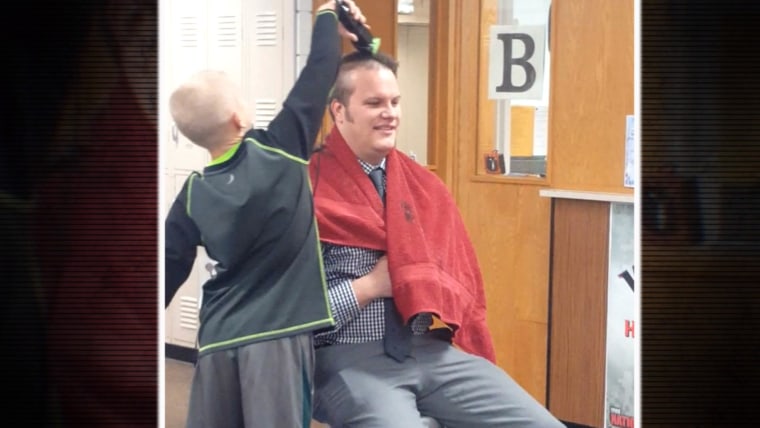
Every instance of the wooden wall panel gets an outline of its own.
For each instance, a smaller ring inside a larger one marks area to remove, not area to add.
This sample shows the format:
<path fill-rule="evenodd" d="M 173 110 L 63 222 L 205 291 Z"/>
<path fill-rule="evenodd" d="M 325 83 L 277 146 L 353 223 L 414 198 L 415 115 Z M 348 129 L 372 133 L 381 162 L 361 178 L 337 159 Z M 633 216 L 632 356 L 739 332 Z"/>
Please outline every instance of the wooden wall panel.
<path fill-rule="evenodd" d="M 397 51 L 397 0 L 386 0 L 382 1 L 372 0 L 355 0 L 355 2 L 361 9 L 364 14 L 367 18 L 367 22 L 373 35 L 381 39 L 380 51 L 393 57 L 396 57 Z M 349 52 L 355 49 L 347 40 L 344 44 L 344 51 Z"/>
<path fill-rule="evenodd" d="M 496 350 L 498 364 L 537 399 L 544 403 L 546 380 L 547 331 L 548 326 L 549 216 L 550 199 L 540 197 L 536 186 L 502 185 L 476 182 L 463 186 L 465 196 L 460 199 L 461 210 L 476 250 L 484 278 L 487 302 L 488 322 Z"/>
<path fill-rule="evenodd" d="M 596 427 L 603 427 L 606 355 L 606 320 L 608 273 L 608 252 L 610 203 L 557 199 L 554 203 L 554 213 L 552 263 L 550 346 L 549 353 L 549 388 L 548 403 L 550 411 L 560 419 Z"/>
<path fill-rule="evenodd" d="M 549 118 L 548 175 L 552 188 L 631 193 L 633 189 L 623 187 L 625 126 L 625 116 L 633 113 L 634 90 L 633 81 L 633 37 L 634 11 L 633 0 L 576 0 L 553 2 L 552 39 L 552 68 Z"/>

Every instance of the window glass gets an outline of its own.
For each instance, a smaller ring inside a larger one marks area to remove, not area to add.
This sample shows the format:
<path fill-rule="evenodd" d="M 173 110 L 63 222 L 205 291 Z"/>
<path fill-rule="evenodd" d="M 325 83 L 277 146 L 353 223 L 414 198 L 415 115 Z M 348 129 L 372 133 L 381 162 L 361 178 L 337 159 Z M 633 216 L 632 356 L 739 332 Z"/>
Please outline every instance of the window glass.
<path fill-rule="evenodd" d="M 477 173 L 512 176 L 545 177 L 548 140 L 548 116 L 550 71 L 549 31 L 550 0 L 484 0 L 481 33 L 484 41 L 481 65 L 480 129 L 478 148 L 480 153 Z"/>

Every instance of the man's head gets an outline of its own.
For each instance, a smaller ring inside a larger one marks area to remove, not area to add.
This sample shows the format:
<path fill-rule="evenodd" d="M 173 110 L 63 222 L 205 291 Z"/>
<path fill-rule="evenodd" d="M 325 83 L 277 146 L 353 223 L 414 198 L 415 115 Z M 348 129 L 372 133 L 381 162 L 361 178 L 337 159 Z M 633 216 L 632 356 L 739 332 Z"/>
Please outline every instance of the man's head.
<path fill-rule="evenodd" d="M 401 118 L 400 93 L 396 73 L 398 64 L 392 59 L 380 53 L 374 55 L 363 52 L 355 52 L 343 57 L 330 101 L 330 112 L 335 124 L 356 156 L 369 164 L 377 165 L 395 146 L 397 129 Z"/>
<path fill-rule="evenodd" d="M 196 144 L 207 149 L 213 153 L 229 145 L 239 137 L 251 126 L 252 116 L 237 87 L 226 73 L 218 71 L 203 71 L 195 74 L 173 92 L 170 98 L 170 109 L 172 117 L 179 131 Z"/>

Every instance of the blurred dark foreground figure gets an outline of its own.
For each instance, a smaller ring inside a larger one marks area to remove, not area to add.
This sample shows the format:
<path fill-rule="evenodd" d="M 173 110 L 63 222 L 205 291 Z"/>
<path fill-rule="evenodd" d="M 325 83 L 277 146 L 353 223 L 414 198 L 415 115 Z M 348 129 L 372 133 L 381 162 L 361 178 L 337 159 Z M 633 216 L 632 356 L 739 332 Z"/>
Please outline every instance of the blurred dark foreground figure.
<path fill-rule="evenodd" d="M 37 239 L 37 260 L 47 308 L 47 375 L 51 426 L 97 426 L 154 427 L 158 425 L 158 348 L 157 325 L 158 298 L 157 199 L 158 143 L 155 104 L 157 89 L 157 4 L 141 0 L 112 0 L 87 9 L 78 44 L 69 53 L 76 56 L 52 126 L 51 138 L 37 156 L 39 162 L 33 190 L 33 232 Z"/>

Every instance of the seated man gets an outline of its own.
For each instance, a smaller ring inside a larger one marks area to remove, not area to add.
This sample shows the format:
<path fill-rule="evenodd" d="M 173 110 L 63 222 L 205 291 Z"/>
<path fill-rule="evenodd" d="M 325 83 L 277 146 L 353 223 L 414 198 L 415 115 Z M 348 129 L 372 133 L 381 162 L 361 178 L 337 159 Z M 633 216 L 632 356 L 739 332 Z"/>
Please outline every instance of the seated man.
<path fill-rule="evenodd" d="M 334 427 L 365 427 L 422 428 L 424 416 L 430 416 L 448 428 L 511 427 L 559 427 L 563 425 L 497 366 L 486 322 L 483 284 L 475 253 L 455 204 L 441 180 L 394 148 L 401 109 L 395 62 L 384 55 L 356 52 L 343 57 L 329 107 L 335 124 L 322 147 L 310 160 L 310 170 L 330 301 L 337 325 L 315 336 L 316 354 L 314 418 Z M 431 329 L 435 315 L 445 327 Z"/>

